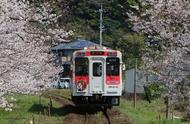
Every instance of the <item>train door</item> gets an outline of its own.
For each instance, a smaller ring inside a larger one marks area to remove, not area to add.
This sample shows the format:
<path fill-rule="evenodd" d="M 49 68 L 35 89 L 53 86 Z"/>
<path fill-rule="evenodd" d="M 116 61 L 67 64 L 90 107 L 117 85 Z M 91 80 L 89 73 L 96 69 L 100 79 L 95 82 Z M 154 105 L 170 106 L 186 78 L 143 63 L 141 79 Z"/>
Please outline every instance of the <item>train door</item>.
<path fill-rule="evenodd" d="M 103 61 L 99 60 L 92 60 L 90 63 L 90 93 L 94 94 L 98 94 L 103 92 L 103 86 L 104 82 L 103 84 L 104 79 L 103 72 Z"/>

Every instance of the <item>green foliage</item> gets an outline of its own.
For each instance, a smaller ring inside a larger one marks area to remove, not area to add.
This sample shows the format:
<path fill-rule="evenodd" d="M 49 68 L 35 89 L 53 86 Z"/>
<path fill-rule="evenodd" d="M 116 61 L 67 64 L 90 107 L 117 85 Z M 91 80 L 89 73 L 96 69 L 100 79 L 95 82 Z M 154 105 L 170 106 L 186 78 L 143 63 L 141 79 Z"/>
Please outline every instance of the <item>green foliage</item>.
<path fill-rule="evenodd" d="M 119 50 L 123 53 L 124 60 L 124 64 L 125 63 L 129 64 L 126 66 L 130 67 L 134 67 L 135 59 L 133 58 L 138 58 L 138 64 L 140 64 L 142 55 L 143 55 L 146 47 L 144 43 L 145 39 L 145 36 L 141 34 L 129 33 L 126 34 L 119 38 L 118 43 L 117 41 L 117 46 Z"/>
<path fill-rule="evenodd" d="M 128 33 L 124 35 L 120 38 L 119 37 L 118 43 L 117 43 L 121 50 L 122 52 L 122 49 L 124 53 L 124 51 L 127 52 L 126 57 L 129 58 L 134 57 L 138 58 L 142 56 L 145 46 L 144 43 L 144 39 L 145 39 L 143 35 L 141 35 L 133 33 L 134 34 L 130 33 Z"/>
<path fill-rule="evenodd" d="M 88 39 L 96 41 L 100 40 L 99 39 L 99 12 L 101 2 L 103 5 L 103 21 L 104 27 L 103 38 L 104 42 L 103 43 L 110 46 L 110 47 L 115 46 L 116 49 L 115 43 L 119 38 L 121 35 L 131 31 L 130 26 L 131 28 L 130 23 L 128 20 L 127 11 L 131 11 L 133 9 L 129 6 L 135 4 L 135 5 L 138 3 L 137 0 L 131 0 L 128 2 L 124 0 L 111 0 L 113 1 L 107 0 L 101 0 L 103 1 L 97 0 L 91 0 L 87 1 L 81 0 L 82 1 L 76 0 L 72 0 L 74 1 L 70 1 L 69 5 L 70 9 L 70 14 L 69 18 L 65 18 L 66 20 L 65 24 L 64 25 L 66 24 L 66 29 L 73 29 L 75 32 L 75 37 L 79 36 Z M 89 32 L 94 32 L 91 34 L 87 33 Z M 71 24 L 72 22 L 72 26 L 70 26 Z M 83 29 L 85 28 L 86 30 Z"/>
<path fill-rule="evenodd" d="M 164 88 L 163 84 L 162 84 L 158 82 L 153 82 L 155 83 L 151 83 L 148 87 L 151 93 L 151 97 L 152 99 L 159 98 L 164 91 L 165 88 Z"/>
<path fill-rule="evenodd" d="M 128 5 L 134 5 L 132 6 L 139 5 L 139 1 L 137 0 L 128 0 L 126 1 L 130 4 Z"/>

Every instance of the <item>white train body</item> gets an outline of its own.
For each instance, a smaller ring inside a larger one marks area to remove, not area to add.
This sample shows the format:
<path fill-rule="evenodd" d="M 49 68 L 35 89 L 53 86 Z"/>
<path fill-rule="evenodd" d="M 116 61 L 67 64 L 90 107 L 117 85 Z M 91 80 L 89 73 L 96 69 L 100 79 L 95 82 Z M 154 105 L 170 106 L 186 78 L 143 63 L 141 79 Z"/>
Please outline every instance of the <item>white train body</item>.
<path fill-rule="evenodd" d="M 77 104 L 91 104 L 108 105 L 110 106 L 115 105 L 119 105 L 119 98 L 122 94 L 122 66 L 121 68 L 122 60 L 122 56 L 120 51 L 107 49 L 83 49 L 85 50 L 80 50 L 73 53 L 73 74 L 72 95 L 73 101 Z"/>

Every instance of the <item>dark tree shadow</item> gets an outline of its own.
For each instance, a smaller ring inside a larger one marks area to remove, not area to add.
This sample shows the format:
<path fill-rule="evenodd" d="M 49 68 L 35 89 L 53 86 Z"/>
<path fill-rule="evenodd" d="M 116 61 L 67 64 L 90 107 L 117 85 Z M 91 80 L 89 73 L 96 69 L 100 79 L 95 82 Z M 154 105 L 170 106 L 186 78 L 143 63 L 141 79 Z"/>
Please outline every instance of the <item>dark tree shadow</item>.
<path fill-rule="evenodd" d="M 64 105 L 63 107 L 57 107 L 59 108 L 52 107 L 51 110 L 51 116 L 64 116 L 71 113 L 83 115 L 87 114 L 91 115 L 95 114 L 100 111 L 102 111 L 102 107 L 98 106 L 92 106 L 88 105 L 82 106 L 77 106 L 69 104 L 66 104 L 68 105 Z M 49 111 L 49 107 L 48 106 L 44 106 L 40 104 L 33 104 L 31 108 L 28 111 L 30 112 L 39 114 L 41 112 L 42 114 L 45 110 L 47 112 Z"/>

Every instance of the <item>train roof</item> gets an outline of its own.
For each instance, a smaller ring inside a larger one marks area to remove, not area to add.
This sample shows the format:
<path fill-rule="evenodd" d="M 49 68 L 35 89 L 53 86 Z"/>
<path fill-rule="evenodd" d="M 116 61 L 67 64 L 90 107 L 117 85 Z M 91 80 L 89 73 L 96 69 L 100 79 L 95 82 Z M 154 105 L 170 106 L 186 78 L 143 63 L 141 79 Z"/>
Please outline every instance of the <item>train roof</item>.
<path fill-rule="evenodd" d="M 83 48 L 85 49 L 79 50 L 77 51 L 117 51 L 119 50 L 114 50 L 106 47 L 102 47 L 95 45 L 93 46 Z"/>
<path fill-rule="evenodd" d="M 83 48 L 85 49 L 75 51 L 74 54 L 76 54 L 78 52 L 84 52 L 97 51 L 111 52 L 119 52 L 120 55 L 122 53 L 118 50 L 114 50 L 109 48 L 97 46 L 90 46 L 92 47 Z"/>

